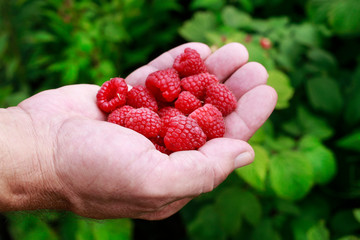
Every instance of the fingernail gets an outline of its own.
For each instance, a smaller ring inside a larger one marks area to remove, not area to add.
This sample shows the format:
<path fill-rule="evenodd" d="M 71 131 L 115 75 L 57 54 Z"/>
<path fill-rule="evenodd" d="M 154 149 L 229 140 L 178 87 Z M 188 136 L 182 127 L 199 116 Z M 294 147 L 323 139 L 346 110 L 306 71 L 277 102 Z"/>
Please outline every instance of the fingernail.
<path fill-rule="evenodd" d="M 246 165 L 250 164 L 253 160 L 253 157 L 251 153 L 249 152 L 245 152 L 240 154 L 235 158 L 235 168 L 239 168 Z"/>

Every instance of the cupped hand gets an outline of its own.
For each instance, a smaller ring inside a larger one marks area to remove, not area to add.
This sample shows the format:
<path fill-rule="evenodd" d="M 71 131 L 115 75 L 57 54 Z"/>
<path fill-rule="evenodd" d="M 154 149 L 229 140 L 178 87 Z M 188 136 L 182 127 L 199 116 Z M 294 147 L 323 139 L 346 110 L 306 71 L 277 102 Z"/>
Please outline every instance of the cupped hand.
<path fill-rule="evenodd" d="M 248 62 L 248 53 L 243 45 L 236 43 L 228 44 L 212 53 L 208 46 L 200 43 L 188 43 L 175 48 L 163 54 L 148 64 L 136 70 L 126 78 L 127 83 L 132 86 L 145 83 L 146 76 L 154 71 L 171 67 L 174 59 L 187 47 L 196 49 L 204 60 L 209 72 L 215 75 L 233 91 L 238 101 L 236 110 L 225 118 L 226 128 L 225 137 L 210 140 L 198 150 L 175 152 L 168 156 L 159 152 L 147 138 L 129 129 L 107 122 L 105 114 L 98 109 L 95 96 L 100 87 L 93 85 L 73 85 L 42 92 L 18 104 L 31 118 L 36 137 L 43 144 L 38 144 L 39 160 L 48 169 L 40 169 L 55 174 L 57 179 L 48 185 L 57 184 L 68 204 L 65 208 L 82 216 L 101 219 L 126 217 L 148 219 L 162 219 L 174 214 L 193 198 L 203 193 L 210 191 L 220 184 L 234 169 L 251 163 L 254 157 L 254 153 L 250 145 L 246 142 L 267 119 L 273 110 L 277 99 L 274 89 L 266 85 L 268 75 L 263 66 L 255 62 Z"/>

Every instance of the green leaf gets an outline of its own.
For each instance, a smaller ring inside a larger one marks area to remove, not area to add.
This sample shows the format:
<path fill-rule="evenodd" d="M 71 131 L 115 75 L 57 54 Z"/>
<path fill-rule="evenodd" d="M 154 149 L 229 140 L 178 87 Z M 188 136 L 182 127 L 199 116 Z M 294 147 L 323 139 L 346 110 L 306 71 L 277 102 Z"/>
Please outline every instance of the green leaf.
<path fill-rule="evenodd" d="M 340 34 L 356 34 L 360 33 L 359 23 L 360 21 L 360 5 L 358 0 L 337 0 L 332 2 L 328 14 L 328 20 L 334 31 Z"/>
<path fill-rule="evenodd" d="M 256 189 L 260 191 L 264 191 L 265 189 L 265 184 L 266 174 L 268 170 L 269 162 L 269 157 L 267 151 L 262 147 L 258 145 L 253 145 L 253 148 L 255 152 L 255 157 L 253 163 L 244 167 L 236 169 L 235 172 L 246 182 L 251 186 Z"/>
<path fill-rule="evenodd" d="M 224 4 L 224 0 L 193 0 L 191 3 L 191 8 L 193 9 L 197 9 L 202 8 L 212 10 L 218 10 L 222 8 Z"/>
<path fill-rule="evenodd" d="M 307 56 L 312 62 L 312 63 L 319 67 L 319 68 L 322 72 L 325 69 L 329 71 L 331 71 L 335 69 L 337 65 L 336 59 L 335 59 L 333 55 L 323 49 L 317 48 L 309 48 L 311 49 L 307 52 Z"/>
<path fill-rule="evenodd" d="M 360 89 L 360 63 L 359 63 L 352 77 L 352 83 L 348 84 L 348 90 L 345 95 L 346 97 L 346 102 L 344 105 L 345 110 L 344 117 L 347 123 L 352 125 L 360 121 L 360 93 L 359 95 Z"/>
<path fill-rule="evenodd" d="M 304 154 L 299 152 L 291 151 L 284 151 L 270 158 L 270 183 L 273 189 L 278 196 L 287 199 L 294 200 L 303 198 L 310 190 L 313 184 L 313 169 L 311 164 Z"/>
<path fill-rule="evenodd" d="M 225 240 L 226 238 L 225 232 L 220 229 L 219 226 L 222 223 L 218 222 L 220 217 L 214 205 L 204 205 L 200 210 L 198 214 L 194 220 L 189 224 L 187 229 L 192 239 L 197 240 L 207 240 L 212 239 L 221 240 Z"/>
<path fill-rule="evenodd" d="M 314 172 L 314 183 L 324 184 L 329 182 L 334 176 L 336 172 L 336 162 L 334 154 L 328 149 L 324 146 L 321 143 L 316 137 L 310 136 L 306 136 L 300 140 L 299 146 L 299 150 L 303 152 L 312 165 Z"/>
<path fill-rule="evenodd" d="M 307 240 L 328 240 L 330 239 L 330 235 L 328 230 L 325 225 L 324 221 L 320 221 L 318 224 L 312 227 L 308 230 L 306 234 L 307 238 Z"/>
<path fill-rule="evenodd" d="M 346 149 L 360 152 L 360 130 L 357 130 L 352 133 L 344 137 L 337 141 L 337 145 L 342 148 Z"/>
<path fill-rule="evenodd" d="M 265 219 L 255 228 L 251 239 L 254 240 L 263 240 L 268 239 L 275 240 L 279 240 L 281 239 L 279 235 L 275 230 L 270 219 Z"/>
<path fill-rule="evenodd" d="M 297 25 L 297 26 L 293 28 L 294 32 L 294 38 L 297 42 L 309 47 L 314 46 L 312 47 L 320 46 L 321 40 L 321 38 L 318 30 L 315 25 L 314 25 L 310 23 L 303 23 L 305 24 Z"/>
<path fill-rule="evenodd" d="M 97 240 L 129 240 L 133 239 L 132 236 L 132 223 L 130 219 L 115 219 L 111 220 L 106 220 L 98 222 L 94 222 L 92 228 L 93 226 L 93 231 L 94 239 Z"/>
<path fill-rule="evenodd" d="M 357 208 L 353 210 L 353 214 L 356 220 L 360 223 L 360 208 Z"/>
<path fill-rule="evenodd" d="M 242 207 L 243 209 L 242 202 L 242 190 L 235 188 L 227 188 L 216 196 L 215 207 L 219 216 L 220 228 L 228 235 L 233 235 L 237 233 L 240 229 L 242 222 Z"/>
<path fill-rule="evenodd" d="M 206 34 L 216 29 L 216 21 L 215 16 L 213 13 L 209 12 L 198 12 L 196 13 L 195 13 L 192 19 L 185 22 L 185 24 L 181 27 L 179 31 L 181 36 L 185 38 L 186 40 L 191 41 L 197 41 L 206 43 Z"/>
<path fill-rule="evenodd" d="M 251 17 L 247 13 L 240 11 L 236 8 L 232 6 L 227 6 L 222 10 L 221 15 L 222 19 L 225 25 L 230 27 L 235 28 L 245 27 L 249 25 L 251 21 Z"/>
<path fill-rule="evenodd" d="M 332 136 L 334 131 L 333 130 L 328 124 L 325 120 L 320 117 L 313 114 L 304 107 L 302 106 L 298 106 L 297 111 L 297 123 L 303 130 L 303 134 L 307 134 L 312 135 L 320 139 L 327 139 Z"/>
<path fill-rule="evenodd" d="M 10 233 L 14 240 L 55 240 L 59 239 L 51 227 L 45 222 L 35 215 L 31 214 L 16 213 L 7 215 L 10 222 Z"/>
<path fill-rule="evenodd" d="M 7 48 L 8 44 L 8 34 L 6 33 L 2 33 L 0 36 L 0 58 L 2 58 Z"/>
<path fill-rule="evenodd" d="M 328 113 L 333 114 L 339 113 L 343 105 L 343 99 L 338 83 L 334 80 L 330 78 L 322 77 L 317 78 L 309 79 L 306 83 L 307 94 L 312 105 L 316 109 L 321 110 Z"/>
<path fill-rule="evenodd" d="M 348 209 L 344 210 L 341 210 L 336 212 L 334 216 L 332 218 L 330 224 L 331 228 L 334 233 L 334 234 L 343 235 L 348 235 L 353 233 L 356 231 L 360 230 L 360 224 L 356 218 L 354 214 L 353 209 Z"/>
<path fill-rule="evenodd" d="M 290 80 L 287 75 L 282 72 L 278 70 L 269 70 L 268 73 L 269 74 L 268 81 L 267 83 L 275 89 L 278 95 L 278 100 L 276 105 L 276 109 L 283 109 L 288 107 L 289 106 L 289 102 L 292 97 L 294 93 L 294 89 L 292 88 Z"/>
<path fill-rule="evenodd" d="M 360 240 L 360 238 L 359 238 L 355 236 L 345 236 L 337 239 L 338 240 Z"/>

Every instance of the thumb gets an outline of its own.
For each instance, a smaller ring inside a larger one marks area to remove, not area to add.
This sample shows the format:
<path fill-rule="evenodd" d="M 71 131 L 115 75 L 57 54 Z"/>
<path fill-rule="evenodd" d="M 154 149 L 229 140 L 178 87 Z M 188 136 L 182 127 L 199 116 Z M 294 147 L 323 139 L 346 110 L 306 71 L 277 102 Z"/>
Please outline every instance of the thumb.
<path fill-rule="evenodd" d="M 171 154 L 169 161 L 163 161 L 161 165 L 165 164 L 157 169 L 167 170 L 159 172 L 156 176 L 163 178 L 158 181 L 162 186 L 158 186 L 162 191 L 175 198 L 194 197 L 206 192 L 212 191 L 218 185 L 225 180 L 228 175 L 236 168 L 247 165 L 253 161 L 254 157 L 254 152 L 251 146 L 246 142 L 241 140 L 228 138 L 217 138 L 209 141 L 197 151 L 181 151 Z"/>

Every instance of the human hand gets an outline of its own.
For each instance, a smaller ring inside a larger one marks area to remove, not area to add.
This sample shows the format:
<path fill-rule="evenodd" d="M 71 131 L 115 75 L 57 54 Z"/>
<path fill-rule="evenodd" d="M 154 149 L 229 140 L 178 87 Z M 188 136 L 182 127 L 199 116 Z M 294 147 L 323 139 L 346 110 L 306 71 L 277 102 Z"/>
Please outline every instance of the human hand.
<path fill-rule="evenodd" d="M 32 165 L 37 166 L 37 173 L 42 175 L 43 183 L 47 190 L 43 194 L 43 202 L 47 198 L 59 203 L 54 207 L 70 210 L 82 216 L 100 219 L 126 217 L 148 219 L 162 219 L 174 214 L 193 198 L 218 186 L 234 169 L 251 163 L 255 154 L 250 145 L 245 143 L 266 120 L 274 109 L 277 97 L 275 91 L 270 87 L 265 85 L 268 76 L 266 71 L 259 63 L 247 63 L 248 53 L 242 45 L 235 43 L 229 44 L 212 53 L 207 45 L 197 43 L 188 43 L 173 49 L 163 54 L 148 64 L 136 70 L 125 79 L 129 85 L 144 84 L 147 75 L 154 71 L 171 67 L 174 58 L 187 47 L 196 49 L 204 59 L 210 73 L 215 75 L 231 89 L 239 101 L 236 110 L 225 118 L 226 128 L 225 137 L 210 140 L 197 151 L 181 151 L 166 155 L 159 152 L 148 139 L 136 132 L 105 121 L 107 117 L 97 108 L 95 96 L 100 86 L 88 85 L 75 85 L 42 92 L 24 101 L 18 106 L 30 117 L 36 142 L 36 155 Z M 49 208 L 45 201 L 43 208 Z"/>

